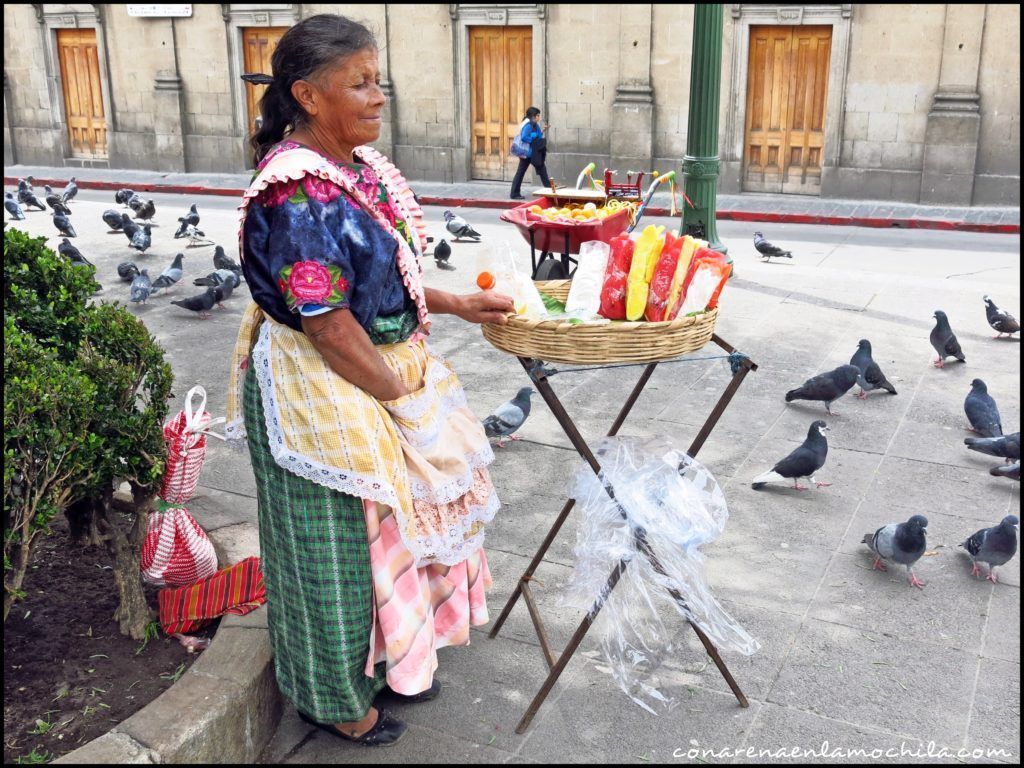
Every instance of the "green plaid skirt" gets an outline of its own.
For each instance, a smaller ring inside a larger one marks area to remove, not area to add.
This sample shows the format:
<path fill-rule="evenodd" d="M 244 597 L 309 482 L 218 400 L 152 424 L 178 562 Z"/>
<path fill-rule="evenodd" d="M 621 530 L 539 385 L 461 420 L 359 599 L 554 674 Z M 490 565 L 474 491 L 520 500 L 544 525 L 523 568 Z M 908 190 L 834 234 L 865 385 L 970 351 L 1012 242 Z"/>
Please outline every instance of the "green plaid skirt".
<path fill-rule="evenodd" d="M 290 473 L 276 463 L 270 451 L 260 390 L 251 363 L 245 378 L 243 408 L 251 460 L 257 484 L 258 516 L 262 566 L 267 594 L 269 631 L 279 689 L 299 710 L 321 723 L 354 722 L 365 716 L 378 692 L 385 687 L 385 664 L 377 664 L 373 679 L 364 675 L 373 617 L 373 586 L 362 501 L 357 497 L 341 493 Z"/>

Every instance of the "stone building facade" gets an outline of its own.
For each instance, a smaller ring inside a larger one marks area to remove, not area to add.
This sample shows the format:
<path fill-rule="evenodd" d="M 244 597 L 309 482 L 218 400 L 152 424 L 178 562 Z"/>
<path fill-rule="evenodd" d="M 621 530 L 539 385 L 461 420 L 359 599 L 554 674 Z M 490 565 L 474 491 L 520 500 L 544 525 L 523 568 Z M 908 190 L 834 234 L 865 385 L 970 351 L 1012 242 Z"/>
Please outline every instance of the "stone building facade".
<path fill-rule="evenodd" d="M 560 182 L 571 183 L 586 163 L 626 170 L 679 169 L 686 147 L 693 6 L 670 4 L 192 4 L 184 17 L 137 16 L 138 10 L 171 7 L 104 4 L 4 4 L 4 164 L 101 166 L 195 172 L 233 172 L 250 167 L 245 139 L 252 116 L 243 81 L 247 40 L 261 29 L 283 29 L 316 12 L 339 12 L 370 23 L 381 43 L 381 73 L 390 99 L 379 145 L 410 178 L 454 182 L 477 178 L 510 179 L 514 166 L 507 158 L 507 138 L 518 122 L 523 100 L 539 107 L 550 124 L 548 170 Z M 917 4 L 725 5 L 720 111 L 721 192 L 761 191 L 954 205 L 1018 205 L 1020 181 L 1020 5 Z M 495 86 L 484 70 L 517 80 L 518 95 L 489 97 L 493 115 L 482 119 L 482 89 Z M 91 77 L 91 96 L 72 93 L 75 78 Z"/>

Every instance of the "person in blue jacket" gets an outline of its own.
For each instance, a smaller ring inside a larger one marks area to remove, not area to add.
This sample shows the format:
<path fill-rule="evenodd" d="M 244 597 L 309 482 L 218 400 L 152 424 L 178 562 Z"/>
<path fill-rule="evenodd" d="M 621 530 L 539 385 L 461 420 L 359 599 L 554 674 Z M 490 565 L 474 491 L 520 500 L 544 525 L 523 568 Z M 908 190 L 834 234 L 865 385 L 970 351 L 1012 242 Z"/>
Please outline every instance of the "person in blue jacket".
<path fill-rule="evenodd" d="M 550 182 L 545 165 L 545 161 L 547 152 L 544 131 L 550 126 L 545 123 L 542 128 L 539 121 L 542 114 L 538 108 L 531 106 L 527 110 L 522 124 L 520 128 L 520 137 L 527 145 L 530 151 L 527 157 L 519 158 L 519 165 L 512 182 L 511 199 L 518 200 L 525 199 L 521 193 L 521 185 L 528 166 L 532 164 L 544 187 L 549 186 Z"/>

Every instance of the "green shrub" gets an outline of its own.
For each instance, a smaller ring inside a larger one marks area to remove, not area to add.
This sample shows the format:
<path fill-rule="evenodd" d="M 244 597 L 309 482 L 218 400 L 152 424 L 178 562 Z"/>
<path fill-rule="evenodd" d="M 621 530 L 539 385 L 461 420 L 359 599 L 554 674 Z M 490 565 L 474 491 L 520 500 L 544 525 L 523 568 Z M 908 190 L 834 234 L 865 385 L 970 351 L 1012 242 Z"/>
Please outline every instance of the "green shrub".
<path fill-rule="evenodd" d="M 67 259 L 45 246 L 45 238 L 30 236 L 16 229 L 4 230 L 4 314 L 13 318 L 16 325 L 45 346 L 56 349 L 61 359 L 69 362 L 75 359 L 81 336 L 80 315 L 94 292 L 100 287 L 93 277 L 94 268 L 73 267 Z"/>
<path fill-rule="evenodd" d="M 69 503 L 78 485 L 92 474 L 99 440 L 89 430 L 97 389 L 90 379 L 59 360 L 55 353 L 44 348 L 29 335 L 17 328 L 13 318 L 5 315 L 4 328 L 4 620 L 20 593 L 32 545 L 40 533 L 48 533 L 51 519 Z"/>

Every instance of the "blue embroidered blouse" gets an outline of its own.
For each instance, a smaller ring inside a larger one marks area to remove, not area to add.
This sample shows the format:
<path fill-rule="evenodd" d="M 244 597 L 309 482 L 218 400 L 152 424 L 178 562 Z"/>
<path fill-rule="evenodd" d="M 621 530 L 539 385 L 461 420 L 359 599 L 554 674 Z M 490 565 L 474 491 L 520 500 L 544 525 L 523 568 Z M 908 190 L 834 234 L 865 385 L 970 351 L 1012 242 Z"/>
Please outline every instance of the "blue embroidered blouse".
<path fill-rule="evenodd" d="M 300 314 L 312 315 L 338 308 L 347 308 L 372 338 L 377 317 L 410 316 L 407 323 L 415 327 L 415 307 L 403 284 L 396 257 L 398 243 L 339 185 L 309 174 L 301 179 L 272 183 L 250 203 L 243 227 L 243 270 L 254 300 L 272 319 L 302 332 Z M 354 180 L 354 184 L 405 238 L 413 237 L 404 221 L 399 220 L 382 184 L 368 165 L 333 163 Z M 278 153 L 301 145 L 287 140 L 270 151 L 258 170 Z"/>

